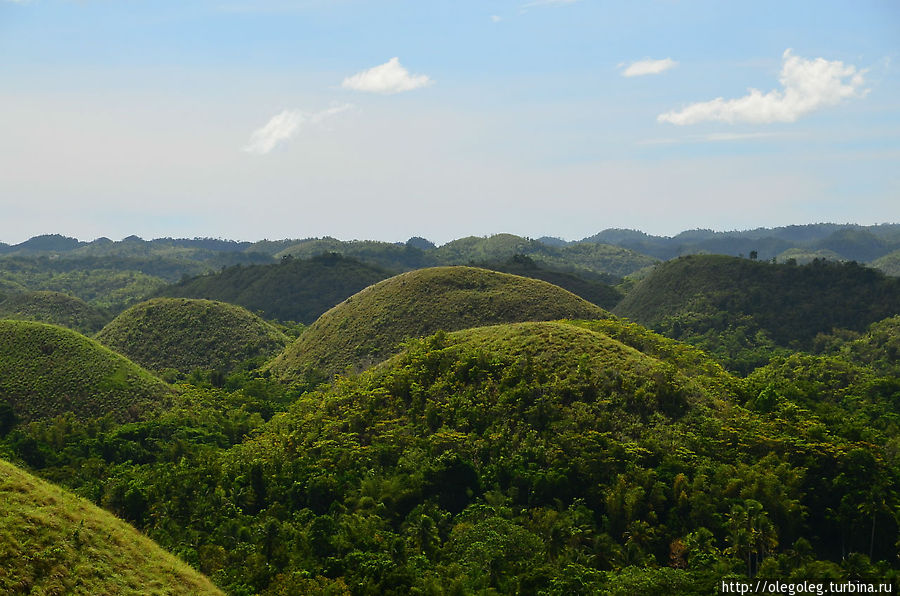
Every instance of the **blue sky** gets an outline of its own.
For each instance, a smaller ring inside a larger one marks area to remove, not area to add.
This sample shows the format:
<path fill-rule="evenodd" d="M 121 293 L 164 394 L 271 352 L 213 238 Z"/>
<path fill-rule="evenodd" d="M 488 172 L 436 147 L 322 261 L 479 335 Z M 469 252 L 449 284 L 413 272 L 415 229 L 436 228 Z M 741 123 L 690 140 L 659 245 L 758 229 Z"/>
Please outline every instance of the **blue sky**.
<path fill-rule="evenodd" d="M 87 239 L 103 236 L 207 236 L 248 239 L 319 236 L 397 240 L 420 234 L 440 243 L 461 236 L 502 232 L 578 239 L 609 227 L 629 227 L 667 236 L 689 228 L 735 229 L 826 221 L 872 223 L 900 221 L 900 2 L 609 2 L 589 0 L 410 2 L 335 0 L 104 1 L 0 0 L 0 242 L 17 242 L 40 233 L 61 233 Z"/>

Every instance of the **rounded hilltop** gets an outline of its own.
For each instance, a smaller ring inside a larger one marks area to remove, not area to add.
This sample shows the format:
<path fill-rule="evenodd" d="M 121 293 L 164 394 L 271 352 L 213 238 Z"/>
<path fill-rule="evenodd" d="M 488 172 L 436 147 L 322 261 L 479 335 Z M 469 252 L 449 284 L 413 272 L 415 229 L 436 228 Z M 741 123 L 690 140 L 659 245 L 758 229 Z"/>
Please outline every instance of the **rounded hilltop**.
<path fill-rule="evenodd" d="M 0 395 L 11 407 L 17 419 L 23 421 L 50 417 L 69 412 L 83 418 L 112 414 L 121 419 L 133 417 L 146 408 L 152 407 L 171 391 L 166 384 L 123 356 L 72 330 L 42 323 L 26 321 L 0 320 Z"/>
<path fill-rule="evenodd" d="M 100 330 L 108 320 L 105 314 L 79 298 L 58 292 L 50 291 L 36 291 L 13 295 L 0 302 L 0 318 L 30 320 L 54 324 L 72 329 L 85 334 L 93 334 Z"/>
<path fill-rule="evenodd" d="M 110 513 L 56 486 L 39 479 L 0 459 L 0 526 L 3 530 L 3 558 L 8 562 L 0 573 L 0 592 L 7 594 L 28 593 L 98 596 L 128 594 L 223 594 L 207 578 Z"/>
<path fill-rule="evenodd" d="M 272 372 L 287 380 L 314 371 L 329 375 L 353 368 L 359 370 L 381 361 L 400 350 L 400 344 L 408 338 L 425 336 L 440 330 L 451 331 L 494 324 L 528 321 L 543 321 L 566 318 L 593 319 L 610 317 L 607 311 L 557 286 L 543 281 L 466 266 L 452 266 L 421 269 L 395 276 L 366 288 L 325 313 L 269 365 Z"/>
<path fill-rule="evenodd" d="M 221 302 L 199 299 L 169 298 L 155 298 L 129 308 L 104 327 L 96 337 L 99 341 L 151 370 L 158 371 L 173 369 L 186 374 L 196 369 L 215 370 L 228 370 L 248 359 L 270 356 L 283 348 L 287 344 L 288 338 L 272 325 L 241 307 Z"/>

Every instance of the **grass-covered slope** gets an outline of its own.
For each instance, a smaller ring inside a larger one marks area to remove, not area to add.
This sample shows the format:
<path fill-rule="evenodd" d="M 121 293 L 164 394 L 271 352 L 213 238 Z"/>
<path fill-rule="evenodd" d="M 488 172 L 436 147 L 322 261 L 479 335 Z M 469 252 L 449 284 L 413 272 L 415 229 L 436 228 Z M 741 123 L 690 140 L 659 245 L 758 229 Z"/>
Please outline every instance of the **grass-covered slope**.
<path fill-rule="evenodd" d="M 724 256 L 694 255 L 663 263 L 636 285 L 614 309 L 615 313 L 629 318 L 672 337 L 697 343 L 713 351 L 732 356 L 742 349 L 783 347 L 809 349 L 817 334 L 830 332 L 835 328 L 862 331 L 871 323 L 900 312 L 900 281 L 854 263 L 837 263 L 818 260 L 803 266 L 782 265 Z"/>
<path fill-rule="evenodd" d="M 611 309 L 622 299 L 622 293 L 612 286 L 622 280 L 610 275 L 593 274 L 584 270 L 575 271 L 558 269 L 548 264 L 539 262 L 525 255 L 515 255 L 507 260 L 483 263 L 478 266 L 497 271 L 545 281 L 563 288 L 579 296 L 592 303 L 607 309 Z"/>
<path fill-rule="evenodd" d="M 407 338 L 427 335 L 439 330 L 449 331 L 497 323 L 575 318 L 593 319 L 609 316 L 606 311 L 556 286 L 542 281 L 470 267 L 441 267 L 414 271 L 396 276 L 369 287 L 325 313 L 277 358 L 269 367 L 282 378 L 294 378 L 307 371 L 315 370 L 329 374 L 344 371 L 349 367 L 363 368 L 384 359 L 399 348 L 399 344 Z"/>
<path fill-rule="evenodd" d="M 126 358 L 75 331 L 37 322 L 2 320 L 0 324 L 0 400 L 8 403 L 19 420 L 46 418 L 69 412 L 81 417 L 98 417 L 110 413 L 120 418 L 129 418 L 157 402 L 170 391 L 164 383 Z"/>
<path fill-rule="evenodd" d="M 93 334 L 100 330 L 107 321 L 106 315 L 101 311 L 89 305 L 81 299 L 58 292 L 46 291 L 36 291 L 11 296 L 0 303 L 0 318 L 31 320 L 49 323 L 69 328 L 85 334 Z"/>
<path fill-rule="evenodd" d="M 900 277 L 900 250 L 896 250 L 873 261 L 870 265 L 890 276 Z"/>
<path fill-rule="evenodd" d="M 210 581 L 119 519 L 85 500 L 31 475 L 0 459 L 0 594 L 60 594 L 93 596 L 135 594 L 222 594 Z"/>
<path fill-rule="evenodd" d="M 221 271 L 185 280 L 162 289 L 158 294 L 162 296 L 218 300 L 242 306 L 253 312 L 261 312 L 266 318 L 309 324 L 330 308 L 358 291 L 391 275 L 386 270 L 335 254 L 324 254 L 309 259 L 285 258 L 278 264 L 229 267 Z"/>
<path fill-rule="evenodd" d="M 155 298 L 134 306 L 120 314 L 96 336 L 99 341 L 151 370 L 158 371 L 174 369 L 187 374 L 195 369 L 228 370 L 244 360 L 274 354 L 286 345 L 288 339 L 273 326 L 241 307 L 221 302 L 197 299 L 169 298 Z"/>

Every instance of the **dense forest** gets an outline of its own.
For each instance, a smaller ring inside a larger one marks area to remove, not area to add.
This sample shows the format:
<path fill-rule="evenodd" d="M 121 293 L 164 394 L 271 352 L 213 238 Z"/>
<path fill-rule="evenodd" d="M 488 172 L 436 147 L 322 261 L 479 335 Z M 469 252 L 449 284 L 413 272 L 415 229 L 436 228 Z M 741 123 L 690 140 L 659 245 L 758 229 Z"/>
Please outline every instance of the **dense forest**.
<path fill-rule="evenodd" d="M 238 242 L 214 239 L 100 240 L 86 242 L 51 234 L 0 250 L 0 592 L 112 594 L 127 592 L 261 594 L 716 594 L 722 581 L 752 578 L 900 580 L 900 282 L 890 265 L 900 247 L 900 226 L 813 225 L 737 232 L 689 231 L 668 239 L 629 230 L 606 230 L 579 242 L 507 235 L 465 238 L 438 246 L 421 237 L 402 243 L 321 239 Z"/>

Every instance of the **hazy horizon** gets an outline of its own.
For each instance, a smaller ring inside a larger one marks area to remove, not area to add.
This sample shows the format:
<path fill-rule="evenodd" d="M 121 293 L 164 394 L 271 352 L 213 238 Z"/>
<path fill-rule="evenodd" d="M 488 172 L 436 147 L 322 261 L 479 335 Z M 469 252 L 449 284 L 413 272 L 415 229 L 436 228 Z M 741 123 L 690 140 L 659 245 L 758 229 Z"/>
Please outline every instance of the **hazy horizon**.
<path fill-rule="evenodd" d="M 0 237 L 10 244 L 50 231 L 76 237 L 160 237 L 297 238 L 326 235 L 342 238 L 397 239 L 420 235 L 436 241 L 505 231 L 531 237 L 550 235 L 577 240 L 607 228 L 631 228 L 667 237 L 694 228 L 732 230 L 826 221 L 873 223 L 900 219 L 900 80 L 898 73 L 900 4 L 883 0 L 849 4 L 812 2 L 683 3 L 661 0 L 613 5 L 591 0 L 459 2 L 451 4 L 307 0 L 243 2 L 74 3 L 63 0 L 0 0 L 0 127 Z"/>

